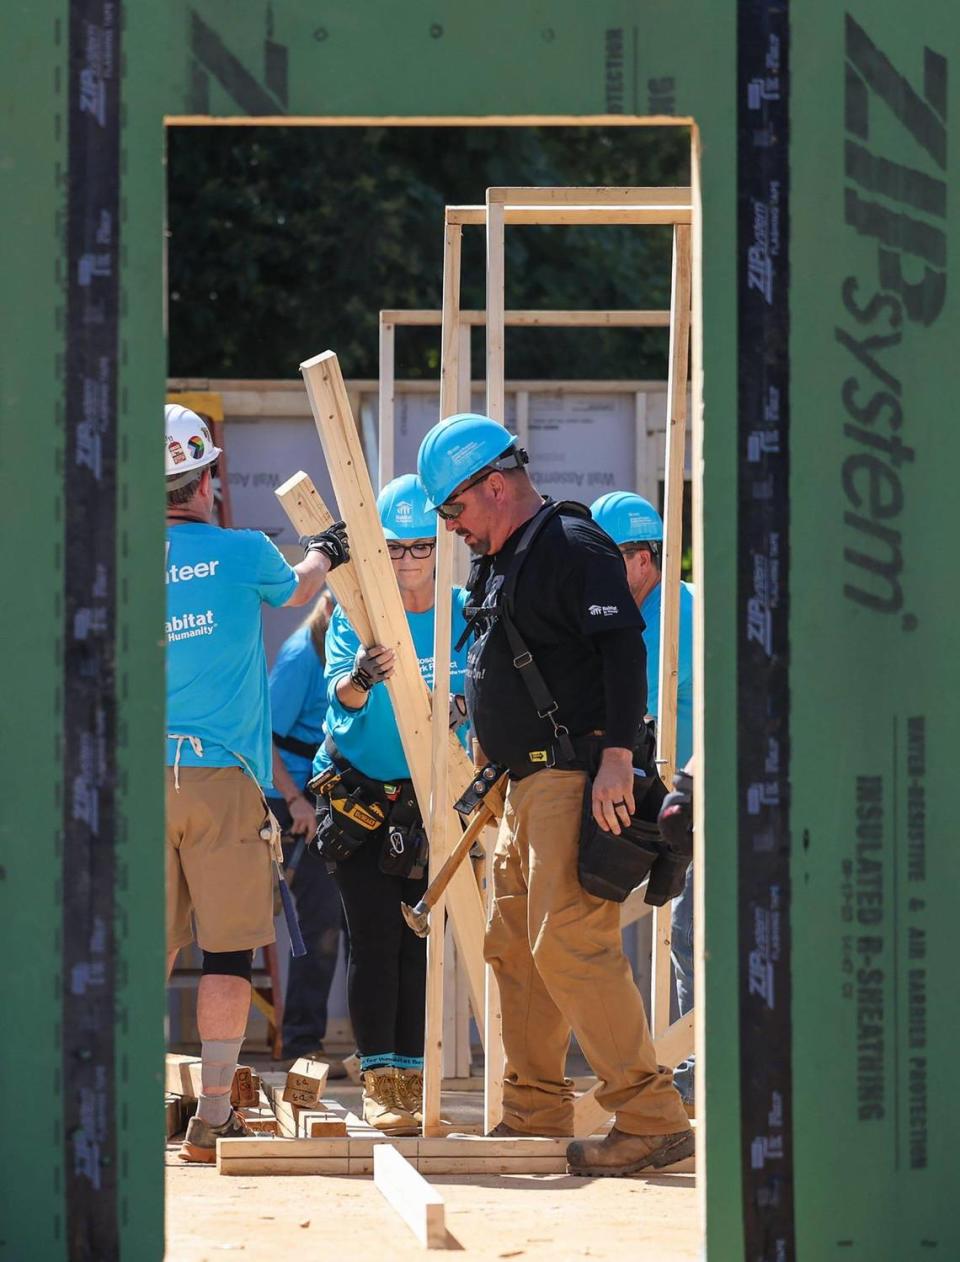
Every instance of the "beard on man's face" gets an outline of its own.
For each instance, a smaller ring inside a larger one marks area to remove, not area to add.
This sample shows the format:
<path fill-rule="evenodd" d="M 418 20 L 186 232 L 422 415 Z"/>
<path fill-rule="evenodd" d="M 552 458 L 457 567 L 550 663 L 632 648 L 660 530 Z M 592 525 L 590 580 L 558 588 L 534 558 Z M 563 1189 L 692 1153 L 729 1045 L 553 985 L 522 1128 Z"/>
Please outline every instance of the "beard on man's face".
<path fill-rule="evenodd" d="M 490 540 L 476 536 L 465 530 L 461 529 L 457 529 L 455 533 L 467 542 L 468 549 L 475 555 L 486 555 L 490 550 Z"/>

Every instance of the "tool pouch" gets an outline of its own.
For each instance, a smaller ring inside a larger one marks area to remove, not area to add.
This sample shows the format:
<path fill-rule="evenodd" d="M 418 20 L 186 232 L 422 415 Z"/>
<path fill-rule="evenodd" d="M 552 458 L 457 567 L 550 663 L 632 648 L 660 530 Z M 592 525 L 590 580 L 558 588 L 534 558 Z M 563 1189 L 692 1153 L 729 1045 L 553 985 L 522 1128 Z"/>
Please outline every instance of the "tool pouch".
<path fill-rule="evenodd" d="M 634 775 L 635 811 L 628 826 L 618 836 L 601 828 L 594 819 L 592 809 L 592 782 L 588 777 L 584 791 L 578 861 L 578 876 L 583 889 L 594 896 L 621 903 L 650 873 L 662 855 L 663 848 L 655 817 L 666 788 L 657 777 Z"/>
<path fill-rule="evenodd" d="M 378 867 L 384 874 L 412 880 L 421 880 L 425 874 L 428 858 L 428 844 L 418 804 L 410 781 L 404 781 L 397 785 L 385 785 L 388 796 L 393 791 Z"/>
<path fill-rule="evenodd" d="M 329 864 L 346 861 L 367 841 L 381 833 L 386 817 L 386 805 L 372 786 L 376 783 L 354 782 L 353 776 L 337 777 L 327 792 L 317 798 L 317 855 Z"/>
<path fill-rule="evenodd" d="M 681 854 L 663 847 L 650 870 L 646 893 L 644 897 L 647 904 L 658 907 L 678 897 L 683 891 L 687 869 L 691 861 L 689 855 Z"/>

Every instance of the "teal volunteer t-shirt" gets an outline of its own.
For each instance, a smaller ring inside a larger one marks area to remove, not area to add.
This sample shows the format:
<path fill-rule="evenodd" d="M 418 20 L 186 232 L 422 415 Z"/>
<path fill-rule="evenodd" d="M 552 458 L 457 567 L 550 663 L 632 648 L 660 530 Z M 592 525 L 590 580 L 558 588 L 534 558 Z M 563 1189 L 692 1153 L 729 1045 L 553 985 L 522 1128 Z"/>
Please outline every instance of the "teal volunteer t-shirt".
<path fill-rule="evenodd" d="M 387 782 L 410 777 L 387 688 L 382 683 L 371 688 L 366 705 L 361 710 L 348 710 L 336 696 L 335 681 L 352 672 L 355 656 L 361 642 L 339 606 L 335 611 L 326 638 L 326 672 L 328 708 L 324 728 L 331 735 L 344 759 L 370 778 Z M 406 613 L 423 679 L 432 688 L 433 669 L 434 609 L 419 613 Z M 456 644 L 465 627 L 464 607 L 468 593 L 456 588 L 452 594 L 451 645 Z M 451 650 L 450 694 L 464 692 L 467 650 L 466 646 L 458 652 Z M 322 744 L 314 761 L 315 774 L 330 766 L 330 757 Z M 458 735 L 465 744 L 466 728 L 463 724 Z"/>
<path fill-rule="evenodd" d="M 266 663 L 262 636 L 261 603 L 282 607 L 297 587 L 297 575 L 266 536 L 259 531 L 226 529 L 202 523 L 187 522 L 167 527 L 165 573 L 167 600 L 166 634 L 167 644 L 167 765 L 174 765 L 177 743 L 171 736 L 192 736 L 202 742 L 202 757 L 184 740 L 179 747 L 182 766 L 231 766 L 246 761 L 262 786 L 271 787 L 271 727 Z"/>
<path fill-rule="evenodd" d="M 681 581 L 678 656 L 677 729 L 676 768 L 683 768 L 693 754 L 693 587 Z M 648 692 L 647 713 L 658 717 L 661 602 L 661 585 L 659 582 L 647 596 L 639 609 L 645 623 L 644 641 L 647 652 Z"/>
<path fill-rule="evenodd" d="M 269 676 L 269 688 L 273 732 L 316 746 L 322 741 L 324 716 L 327 708 L 327 693 L 323 664 L 315 648 L 309 626 L 301 626 L 282 645 Z M 312 760 L 292 751 L 280 749 L 279 754 L 287 770 L 298 787 L 303 787 L 312 774 Z"/>

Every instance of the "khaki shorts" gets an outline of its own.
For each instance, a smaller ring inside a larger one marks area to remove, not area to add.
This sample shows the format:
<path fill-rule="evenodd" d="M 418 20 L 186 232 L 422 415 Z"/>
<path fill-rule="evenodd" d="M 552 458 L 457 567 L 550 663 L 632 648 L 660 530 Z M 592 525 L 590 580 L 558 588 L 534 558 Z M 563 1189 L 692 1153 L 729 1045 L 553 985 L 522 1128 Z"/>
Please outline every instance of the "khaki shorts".
<path fill-rule="evenodd" d="M 252 949 L 275 941 L 273 913 L 273 868 L 269 844 L 258 835 L 266 816 L 258 786 L 240 767 L 179 767 L 180 790 L 175 789 L 173 769 L 166 767 L 166 918 L 168 951 L 196 942 L 206 951 L 219 952 Z"/>

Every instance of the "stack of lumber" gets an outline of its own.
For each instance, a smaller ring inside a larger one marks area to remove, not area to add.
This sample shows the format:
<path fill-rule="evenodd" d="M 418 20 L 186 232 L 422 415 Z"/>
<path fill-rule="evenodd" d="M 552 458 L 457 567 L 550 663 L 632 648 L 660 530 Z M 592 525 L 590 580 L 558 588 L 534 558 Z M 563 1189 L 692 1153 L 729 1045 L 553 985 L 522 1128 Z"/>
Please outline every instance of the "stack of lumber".
<path fill-rule="evenodd" d="M 194 1111 L 196 1102 L 201 1092 L 202 1079 L 200 1057 L 168 1053 L 165 1062 L 165 1089 L 166 1131 L 168 1139 L 183 1130 Z M 248 1066 L 239 1065 L 235 1072 L 231 1089 L 231 1102 L 251 1129 L 261 1134 L 280 1134 L 280 1128 L 269 1102 L 263 1092 L 260 1076 Z"/>
<path fill-rule="evenodd" d="M 217 1168 L 220 1175 L 365 1175 L 373 1173 L 375 1148 L 390 1143 L 420 1174 L 564 1174 L 569 1138 L 496 1138 L 481 1136 L 452 1135 L 441 1138 L 398 1138 L 386 1136 L 347 1112 L 347 1138 L 286 1138 L 264 1141 L 255 1138 L 227 1139 L 218 1141 Z M 691 1173 L 694 1165 L 692 1157 L 652 1174 Z"/>
<path fill-rule="evenodd" d="M 334 1137 L 346 1137 L 346 1112 L 338 1103 L 323 1098 L 329 1068 L 325 1062 L 300 1057 L 289 1069 L 283 1088 L 265 1084 L 264 1092 L 277 1121 L 279 1134 L 289 1138 Z"/>

